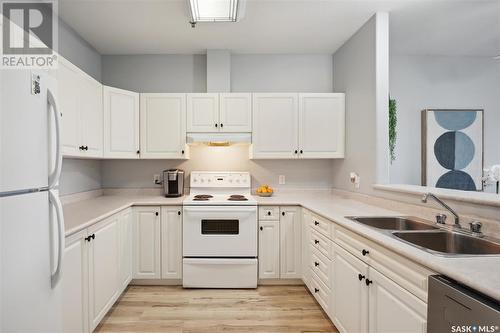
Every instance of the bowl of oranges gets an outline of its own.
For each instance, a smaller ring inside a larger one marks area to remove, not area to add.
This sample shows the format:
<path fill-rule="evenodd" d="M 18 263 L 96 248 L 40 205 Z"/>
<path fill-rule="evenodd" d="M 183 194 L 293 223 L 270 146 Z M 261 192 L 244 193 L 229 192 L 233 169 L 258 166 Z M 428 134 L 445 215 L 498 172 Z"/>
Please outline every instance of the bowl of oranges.
<path fill-rule="evenodd" d="M 263 185 L 258 188 L 257 188 L 256 192 L 258 196 L 264 197 L 268 197 L 272 196 L 273 192 L 274 192 L 272 188 L 270 186 L 266 185 Z"/>

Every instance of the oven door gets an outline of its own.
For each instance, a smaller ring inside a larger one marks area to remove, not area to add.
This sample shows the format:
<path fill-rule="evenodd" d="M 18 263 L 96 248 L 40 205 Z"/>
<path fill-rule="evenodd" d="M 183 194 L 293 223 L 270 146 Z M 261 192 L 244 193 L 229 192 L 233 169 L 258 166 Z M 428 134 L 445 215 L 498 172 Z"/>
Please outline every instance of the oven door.
<path fill-rule="evenodd" d="M 185 206 L 183 209 L 184 213 L 183 218 L 183 257 L 217 257 L 221 258 L 228 257 L 246 257 L 250 258 L 257 257 L 257 206 L 251 206 L 241 207 L 227 206 Z"/>

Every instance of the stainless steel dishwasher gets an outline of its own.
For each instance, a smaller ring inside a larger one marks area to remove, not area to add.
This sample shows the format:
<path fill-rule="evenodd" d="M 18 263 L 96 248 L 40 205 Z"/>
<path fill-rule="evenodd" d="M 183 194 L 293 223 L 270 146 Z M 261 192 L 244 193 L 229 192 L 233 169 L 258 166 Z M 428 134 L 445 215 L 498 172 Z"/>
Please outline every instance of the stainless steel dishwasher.
<path fill-rule="evenodd" d="M 443 276 L 434 275 L 429 277 L 428 314 L 428 320 L 427 333 L 465 332 L 478 333 L 482 332 L 487 333 L 500 332 L 500 303 L 459 284 Z"/>

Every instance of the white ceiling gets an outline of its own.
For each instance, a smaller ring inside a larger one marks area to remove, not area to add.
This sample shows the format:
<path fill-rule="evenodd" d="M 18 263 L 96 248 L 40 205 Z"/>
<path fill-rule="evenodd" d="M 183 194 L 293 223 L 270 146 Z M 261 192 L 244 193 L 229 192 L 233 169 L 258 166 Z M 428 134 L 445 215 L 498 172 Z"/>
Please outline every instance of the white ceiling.
<path fill-rule="evenodd" d="M 391 11 L 391 50 L 397 53 L 463 55 L 500 55 L 500 1 L 461 0 L 398 0 L 388 1 L 366 0 L 247 0 L 245 17 L 238 23 L 199 23 L 195 29 L 190 27 L 186 0 L 59 0 L 59 10 L 61 17 L 102 54 L 188 54 L 205 53 L 206 49 L 228 49 L 235 53 L 333 53 L 377 11 Z"/>

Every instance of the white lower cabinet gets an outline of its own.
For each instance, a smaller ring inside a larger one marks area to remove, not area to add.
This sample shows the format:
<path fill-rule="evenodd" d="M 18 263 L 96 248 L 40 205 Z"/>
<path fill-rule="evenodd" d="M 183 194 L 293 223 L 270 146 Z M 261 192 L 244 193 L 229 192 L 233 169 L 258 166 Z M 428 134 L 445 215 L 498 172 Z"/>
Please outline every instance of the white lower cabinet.
<path fill-rule="evenodd" d="M 118 296 L 119 270 L 119 217 L 115 215 L 87 229 L 91 239 L 89 243 L 89 295 L 90 329 L 93 330 L 111 307 Z"/>
<path fill-rule="evenodd" d="M 366 281 L 368 274 L 368 266 L 364 263 L 337 245 L 334 245 L 333 289 L 331 310 L 333 314 L 333 321 L 337 328 L 342 333 L 346 332 L 355 333 L 367 332 L 368 326 L 368 288 L 366 285 Z"/>
<path fill-rule="evenodd" d="M 301 231 L 300 208 L 295 206 L 293 207 L 280 207 L 280 219 L 279 223 L 280 235 L 280 278 L 284 279 L 287 278 L 302 278 L 301 267 Z"/>
<path fill-rule="evenodd" d="M 279 219 L 274 221 L 259 221 L 259 244 L 258 248 L 259 266 L 259 279 L 278 279 L 280 276 L 280 241 Z"/>
<path fill-rule="evenodd" d="M 169 206 L 161 207 L 161 279 L 182 279 L 182 207 Z"/>
<path fill-rule="evenodd" d="M 369 272 L 369 278 L 372 283 L 369 287 L 369 312 L 368 316 L 369 328 L 369 333 L 397 333 L 401 332 L 410 333 L 421 333 L 426 331 L 427 323 L 427 305 L 421 300 L 406 290 L 374 269 L 370 267 Z"/>
<path fill-rule="evenodd" d="M 134 242 L 133 279 L 158 279 L 161 277 L 160 262 L 161 251 L 160 246 L 160 207 L 134 207 Z"/>
<path fill-rule="evenodd" d="M 132 240 L 133 216 L 132 209 L 129 208 L 119 214 L 119 284 L 120 292 L 124 290 L 128 285 L 132 278 Z"/>
<path fill-rule="evenodd" d="M 85 333 L 89 331 L 88 327 L 89 323 L 88 312 L 88 267 L 87 242 L 85 239 L 88 231 L 84 230 L 76 234 L 66 238 L 66 244 L 64 254 L 64 262 L 62 274 L 63 308 L 63 332 L 78 333 Z"/>

